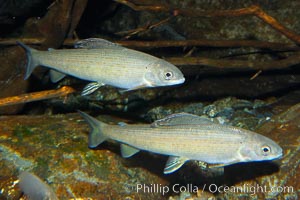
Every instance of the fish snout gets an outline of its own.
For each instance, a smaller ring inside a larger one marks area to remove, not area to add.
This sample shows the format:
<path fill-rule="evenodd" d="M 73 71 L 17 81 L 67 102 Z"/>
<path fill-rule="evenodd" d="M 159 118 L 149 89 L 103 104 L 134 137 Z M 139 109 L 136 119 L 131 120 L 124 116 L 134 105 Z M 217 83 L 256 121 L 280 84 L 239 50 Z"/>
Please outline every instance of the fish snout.
<path fill-rule="evenodd" d="M 185 82 L 185 78 L 183 76 L 182 78 L 172 81 L 172 85 L 174 85 L 181 84 Z"/>
<path fill-rule="evenodd" d="M 283 158 L 283 149 L 280 147 L 279 146 L 280 149 L 277 154 L 277 158 L 279 159 Z"/>

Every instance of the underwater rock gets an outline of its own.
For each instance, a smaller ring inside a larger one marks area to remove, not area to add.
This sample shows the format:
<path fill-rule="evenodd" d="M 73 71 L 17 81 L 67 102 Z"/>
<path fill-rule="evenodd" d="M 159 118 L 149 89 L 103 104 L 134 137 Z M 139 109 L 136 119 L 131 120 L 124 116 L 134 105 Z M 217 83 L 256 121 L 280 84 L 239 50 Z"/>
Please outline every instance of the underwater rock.
<path fill-rule="evenodd" d="M 181 104 L 177 103 L 164 106 L 161 106 L 155 107 L 148 111 L 146 115 L 144 117 L 149 121 L 153 121 L 164 118 L 165 117 L 171 114 L 176 113 L 184 112 L 197 115 L 202 115 L 203 111 L 203 104 L 199 102 L 200 103 Z"/>
<path fill-rule="evenodd" d="M 4 199 L 13 200 L 21 194 L 17 184 L 17 175 L 22 171 L 26 170 L 34 173 L 46 182 L 54 191 L 59 199 L 81 198 L 104 199 L 124 199 L 128 198 L 135 199 L 161 199 L 161 193 L 137 193 L 135 188 L 137 184 L 147 184 L 156 183 L 164 185 L 168 182 L 161 176 L 157 176 L 158 171 L 162 172 L 163 164 L 160 169 L 155 169 L 155 165 L 156 161 L 152 158 L 148 161 L 143 160 L 143 164 L 133 167 L 128 167 L 125 160 L 119 155 L 119 149 L 117 145 L 112 145 L 108 148 L 93 150 L 89 149 L 87 143 L 88 126 L 78 114 L 67 114 L 69 115 L 41 116 L 1 116 L 0 133 L 0 176 L 1 188 L 0 199 Z M 153 170 L 147 170 L 147 165 L 152 166 Z"/>
<path fill-rule="evenodd" d="M 300 103 L 280 113 L 276 112 L 277 106 L 271 108 L 274 114 L 262 124 L 260 128 L 255 128 L 257 132 L 270 138 L 277 142 L 284 150 L 283 158 L 273 162 L 241 163 L 225 167 L 224 174 L 203 170 L 198 162 L 189 162 L 177 172 L 167 176 L 162 173 L 166 158 L 159 155 L 154 155 L 144 151 L 129 159 L 125 159 L 121 157 L 118 144 L 109 142 L 93 150 L 87 147 L 87 135 L 89 131 L 89 127 L 78 114 L 30 116 L 1 116 L 0 133 L 0 182 L 1 190 L 0 199 L 17 199 L 20 194 L 17 184 L 17 176 L 20 171 L 26 170 L 34 173 L 43 179 L 54 191 L 60 199 L 72 198 L 117 199 L 182 199 L 186 198 L 191 199 L 246 199 L 250 198 L 263 199 L 297 199 L 299 184 L 298 180 L 300 155 L 299 148 L 299 139 Z M 148 186 L 156 183 L 162 187 L 167 187 L 171 190 L 163 196 L 160 192 L 137 191 L 138 184 L 144 184 Z M 198 187 L 198 190 L 186 191 L 171 191 L 174 184 L 184 187 L 188 189 L 190 185 Z M 245 106 L 238 106 L 232 116 L 230 123 L 238 120 L 236 112 L 245 112 Z M 122 121 L 121 119 L 115 120 L 111 117 L 100 115 L 98 119 L 107 122 L 115 122 Z M 203 112 L 203 104 L 197 103 L 186 106 L 191 110 L 196 110 L 197 106 Z M 219 101 L 216 105 L 230 106 L 239 104 L 225 103 L 229 101 L 227 98 Z M 256 103 L 251 103 L 252 107 L 247 104 L 246 108 L 251 110 Z M 222 191 L 227 185 L 232 191 Z M 245 102 L 231 97 L 231 101 Z M 232 188 L 238 188 L 235 192 Z M 218 193 L 217 188 L 221 188 Z"/>
<path fill-rule="evenodd" d="M 183 112 L 194 114 L 201 116 L 205 116 L 218 123 L 223 124 L 227 124 L 236 126 L 248 129 L 253 130 L 259 125 L 264 122 L 272 115 L 268 108 L 268 103 L 263 101 L 257 100 L 253 102 L 245 100 L 232 97 L 227 97 L 216 101 L 210 104 L 206 103 L 175 103 L 162 106 L 155 107 L 151 109 L 146 113 L 144 117 L 149 121 L 154 121 L 165 117 L 170 114 L 174 113 Z"/>
<path fill-rule="evenodd" d="M 9 97 L 9 96 L 13 96 L 25 93 L 28 89 L 29 87 L 29 83 L 28 81 L 24 81 L 23 77 L 25 68 L 23 68 L 23 64 L 24 64 L 21 59 L 22 52 L 19 48 L 15 47 L 10 47 L 12 48 L 2 49 L 0 51 L 0 55 L 1 53 L 0 60 L 1 65 L 0 70 L 0 98 Z M 9 106 L 1 107 L 0 110 L 0 114 L 14 114 L 18 112 L 23 108 L 23 104 L 19 104 L 21 105 Z"/>

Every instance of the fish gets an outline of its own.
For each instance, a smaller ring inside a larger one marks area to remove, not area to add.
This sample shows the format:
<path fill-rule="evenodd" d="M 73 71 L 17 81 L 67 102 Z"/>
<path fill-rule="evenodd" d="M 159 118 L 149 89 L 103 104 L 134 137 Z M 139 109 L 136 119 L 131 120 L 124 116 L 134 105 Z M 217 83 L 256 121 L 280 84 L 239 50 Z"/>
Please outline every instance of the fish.
<path fill-rule="evenodd" d="M 248 162 L 274 160 L 282 157 L 283 152 L 281 147 L 272 140 L 260 134 L 244 129 L 228 125 L 223 125 L 212 122 L 208 119 L 187 113 L 178 113 L 172 114 L 162 119 L 154 121 L 152 124 L 127 124 L 122 122 L 117 125 L 113 125 L 102 122 L 81 111 L 78 111 L 80 114 L 89 125 L 91 129 L 88 138 L 88 146 L 93 149 L 108 139 L 112 139 L 121 143 L 121 153 L 122 157 L 127 158 L 132 156 L 142 150 L 150 152 L 169 156 L 164 169 L 164 174 L 169 174 L 174 172 L 180 168 L 183 164 L 190 160 L 196 160 L 218 167 L 222 167 L 233 164 L 243 162 Z"/>
<path fill-rule="evenodd" d="M 30 172 L 24 171 L 20 173 L 19 178 L 19 186 L 22 192 L 31 200 L 58 200 L 57 196 L 56 195 L 51 188 L 38 177 Z"/>
<path fill-rule="evenodd" d="M 40 51 L 29 47 L 18 41 L 16 42 L 26 51 L 27 61 L 25 80 L 29 78 L 35 68 L 39 65 L 50 68 L 50 78 L 52 82 L 58 82 L 67 74 L 90 82 L 83 90 L 81 94 L 84 96 L 92 93 L 102 86 L 107 85 L 113 86 L 121 89 L 127 91 L 151 87 L 170 86 L 185 83 L 185 78 L 181 71 L 174 65 L 164 60 L 142 52 L 130 49 L 124 47 L 106 40 L 98 38 L 89 38 L 76 42 L 73 49 L 48 49 L 48 51 Z"/>

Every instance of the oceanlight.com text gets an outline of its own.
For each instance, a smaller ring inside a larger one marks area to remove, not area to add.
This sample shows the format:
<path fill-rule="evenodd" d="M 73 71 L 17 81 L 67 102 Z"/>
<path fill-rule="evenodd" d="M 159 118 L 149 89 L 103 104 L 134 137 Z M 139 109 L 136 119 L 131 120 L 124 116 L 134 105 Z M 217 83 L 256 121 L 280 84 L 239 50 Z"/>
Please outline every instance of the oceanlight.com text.
<path fill-rule="evenodd" d="M 202 191 L 204 191 L 206 190 L 212 193 L 226 193 L 230 192 L 231 193 L 246 193 L 254 195 L 254 194 L 259 193 L 270 193 L 268 192 L 277 193 L 292 193 L 295 191 L 294 190 L 293 186 L 275 186 L 267 187 L 266 185 L 262 186 L 258 184 L 254 185 L 244 184 L 241 186 L 219 186 L 215 184 L 212 184 L 206 185 L 206 183 L 203 187 Z"/>
<path fill-rule="evenodd" d="M 185 192 L 196 193 L 200 191 L 203 192 L 205 191 L 213 193 L 242 193 L 254 195 L 258 193 L 270 193 L 268 192 L 277 193 L 293 193 L 295 189 L 291 186 L 276 186 L 270 187 L 258 185 L 258 184 L 254 185 L 244 184 L 241 186 L 231 186 L 211 184 L 204 184 L 202 187 L 191 184 L 183 185 L 177 184 L 166 186 L 167 185 L 157 184 L 138 184 L 133 188 L 132 189 L 134 190 L 138 193 L 160 193 L 163 195 L 165 195 L 170 192 L 177 193 Z"/>

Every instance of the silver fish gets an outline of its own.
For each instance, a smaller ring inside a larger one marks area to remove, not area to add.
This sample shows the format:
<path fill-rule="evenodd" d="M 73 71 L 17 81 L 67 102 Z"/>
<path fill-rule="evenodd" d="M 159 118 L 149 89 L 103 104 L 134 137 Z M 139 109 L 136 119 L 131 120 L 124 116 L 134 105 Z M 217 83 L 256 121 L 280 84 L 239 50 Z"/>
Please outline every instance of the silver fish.
<path fill-rule="evenodd" d="M 19 184 L 20 188 L 25 195 L 31 200 L 58 200 L 57 196 L 56 195 L 51 188 L 38 177 L 35 175 L 25 171 L 19 175 Z"/>
<path fill-rule="evenodd" d="M 219 167 L 241 162 L 247 162 L 269 160 L 273 160 L 282 157 L 282 148 L 270 139 L 254 132 L 232 126 L 216 124 L 205 118 L 186 113 L 172 114 L 163 119 L 158 120 L 151 124 L 146 124 L 130 125 L 123 123 L 116 125 L 111 125 L 101 122 L 85 113 L 79 111 L 83 118 L 87 121 L 91 128 L 89 136 L 89 147 L 93 148 L 97 146 L 108 139 L 116 140 L 121 143 L 121 153 L 123 157 L 129 157 L 142 150 L 170 156 L 165 167 L 164 172 L 166 174 L 172 173 L 181 167 L 187 160 L 196 160 L 210 164 L 214 164 Z"/>
<path fill-rule="evenodd" d="M 27 60 L 27 67 L 25 77 L 26 80 L 31 74 L 35 67 L 39 65 L 51 68 L 50 75 L 52 81 L 56 82 L 62 79 L 66 74 L 74 76 L 81 79 L 91 81 L 83 90 L 82 95 L 89 95 L 103 85 L 109 85 L 127 90 L 132 90 L 149 87 L 167 86 L 181 84 L 185 81 L 185 79 L 181 71 L 175 66 L 161 59 L 139 51 L 129 49 L 103 39 L 91 38 L 75 43 L 75 49 L 64 49 L 58 50 L 50 49 L 47 51 L 38 51 L 27 46 L 20 42 L 16 42 L 26 50 Z"/>

